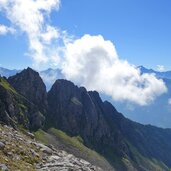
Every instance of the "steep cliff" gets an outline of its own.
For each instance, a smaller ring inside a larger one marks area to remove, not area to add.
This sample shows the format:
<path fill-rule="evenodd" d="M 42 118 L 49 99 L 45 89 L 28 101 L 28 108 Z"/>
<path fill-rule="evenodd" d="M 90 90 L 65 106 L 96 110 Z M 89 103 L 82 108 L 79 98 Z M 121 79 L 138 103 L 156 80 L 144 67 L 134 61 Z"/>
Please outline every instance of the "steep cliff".
<path fill-rule="evenodd" d="M 166 130 L 150 126 L 146 126 L 133 122 L 125 117 L 121 114 L 107 101 L 103 102 L 97 92 L 93 91 L 88 92 L 85 88 L 75 86 L 72 82 L 64 80 L 57 80 L 54 84 L 51 89 L 48 93 L 48 101 L 49 109 L 47 121 L 47 127 L 54 127 L 62 130 L 72 136 L 76 136 L 78 135 L 82 137 L 84 141 L 84 144 L 90 148 L 94 149 L 104 156 L 115 166 L 120 170 L 126 170 L 132 168 L 140 170 L 150 169 L 154 170 L 157 168 L 161 169 L 163 168 L 168 169 L 167 166 L 170 167 L 171 158 L 170 154 L 165 155 L 167 150 L 171 151 L 171 146 L 169 142 L 171 141 L 171 130 Z M 156 162 L 151 159 L 155 158 Z"/>
<path fill-rule="evenodd" d="M 29 101 L 24 97 L 17 92 L 7 81 L 5 78 L 0 78 L 0 121 L 6 123 L 7 125 L 11 125 L 14 127 L 22 126 L 29 129 L 34 130 L 42 127 L 45 119 L 41 112 L 38 109 L 38 107 Z"/>
<path fill-rule="evenodd" d="M 45 84 L 43 82 L 40 76 L 39 77 L 39 73 L 28 67 L 29 68 L 25 69 L 21 72 L 15 75 L 8 78 L 8 81 L 17 91 L 19 93 L 25 97 L 31 102 L 38 106 L 40 111 L 44 112 L 45 113 L 47 106 L 47 96 Z"/>

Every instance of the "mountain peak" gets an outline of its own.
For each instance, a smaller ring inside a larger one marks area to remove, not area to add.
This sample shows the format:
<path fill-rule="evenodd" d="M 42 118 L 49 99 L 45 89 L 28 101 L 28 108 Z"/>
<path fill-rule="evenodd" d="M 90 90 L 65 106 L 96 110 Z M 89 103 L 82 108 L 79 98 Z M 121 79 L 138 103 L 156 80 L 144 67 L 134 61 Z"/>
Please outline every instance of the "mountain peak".
<path fill-rule="evenodd" d="M 27 73 L 32 74 L 36 76 L 38 75 L 38 72 L 29 67 L 28 67 L 21 72 L 22 73 Z"/>
<path fill-rule="evenodd" d="M 59 91 L 60 90 L 59 94 L 60 93 L 62 93 L 69 92 L 67 93 L 72 94 L 77 90 L 74 90 L 79 88 L 70 81 L 63 79 L 59 79 L 57 80 L 56 80 L 51 89 L 52 90 L 50 91 L 55 93 Z"/>
<path fill-rule="evenodd" d="M 46 106 L 46 96 L 47 96 L 45 84 L 43 82 L 40 76 L 38 75 L 40 74 L 31 68 L 29 67 L 26 69 L 25 69 L 21 72 L 15 75 L 8 78 L 9 83 L 21 94 L 31 101 L 32 102 L 41 108 Z"/>

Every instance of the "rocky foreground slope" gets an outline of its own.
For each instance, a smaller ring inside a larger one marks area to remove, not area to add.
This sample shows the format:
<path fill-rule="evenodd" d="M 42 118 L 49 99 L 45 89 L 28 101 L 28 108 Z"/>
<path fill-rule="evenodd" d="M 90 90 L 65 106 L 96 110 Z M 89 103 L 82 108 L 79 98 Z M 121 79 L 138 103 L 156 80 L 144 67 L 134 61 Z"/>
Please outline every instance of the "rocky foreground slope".
<path fill-rule="evenodd" d="M 74 155 L 70 154 L 65 151 L 57 149 L 52 145 L 47 146 L 41 143 L 36 141 L 33 134 L 26 132 L 22 133 L 22 132 L 6 125 L 5 126 L 1 125 L 0 126 L 0 170 L 5 171 L 11 170 L 12 171 L 35 171 L 33 170 L 42 171 L 74 171 L 78 170 L 83 171 L 101 171 L 103 170 L 98 167 L 94 166 L 88 162 L 80 158 L 75 157 Z"/>

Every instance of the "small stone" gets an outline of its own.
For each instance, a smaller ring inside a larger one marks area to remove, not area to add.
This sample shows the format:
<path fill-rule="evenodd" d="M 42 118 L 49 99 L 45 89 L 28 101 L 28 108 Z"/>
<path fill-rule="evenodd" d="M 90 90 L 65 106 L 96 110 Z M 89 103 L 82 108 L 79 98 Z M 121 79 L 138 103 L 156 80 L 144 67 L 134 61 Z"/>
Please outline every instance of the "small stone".
<path fill-rule="evenodd" d="M 85 165 L 89 165 L 90 163 L 84 160 L 80 159 L 80 162 Z"/>
<path fill-rule="evenodd" d="M 32 149 L 30 150 L 33 156 L 35 157 L 39 157 L 39 154 L 37 153 Z"/>
<path fill-rule="evenodd" d="M 7 125 L 4 125 L 4 128 L 10 129 L 9 128 Z"/>
<path fill-rule="evenodd" d="M 0 142 L 0 150 L 3 150 L 5 148 L 5 144 L 2 142 Z"/>
<path fill-rule="evenodd" d="M 18 138 L 18 140 L 23 141 L 23 138 Z"/>
<path fill-rule="evenodd" d="M 39 148 L 40 147 L 42 152 L 47 154 L 52 155 L 53 152 L 52 149 L 51 149 L 48 147 L 42 144 L 39 144 Z"/>
<path fill-rule="evenodd" d="M 23 149 L 23 147 L 21 146 L 17 146 L 21 149 Z"/>
<path fill-rule="evenodd" d="M 61 158 L 58 156 L 52 156 L 48 158 L 50 159 L 49 160 L 53 161 L 54 160 L 58 161 L 57 160 Z"/>
<path fill-rule="evenodd" d="M 47 146 L 52 149 L 54 151 L 56 151 L 56 148 L 51 144 Z"/>
<path fill-rule="evenodd" d="M 14 133 L 17 134 L 19 132 L 15 130 Z"/>
<path fill-rule="evenodd" d="M 34 139 L 35 138 L 34 134 L 30 133 L 31 132 L 27 132 L 27 134 L 30 138 Z"/>
<path fill-rule="evenodd" d="M 14 160 L 20 160 L 22 158 L 20 156 L 16 155 L 14 156 Z"/>
<path fill-rule="evenodd" d="M 11 152 L 7 152 L 7 155 L 12 157 L 13 155 L 13 153 Z"/>
<path fill-rule="evenodd" d="M 7 163 L 9 161 L 6 157 L 5 160 Z"/>
<path fill-rule="evenodd" d="M 0 170 L 3 171 L 9 171 L 7 166 L 4 164 L 0 164 Z"/>

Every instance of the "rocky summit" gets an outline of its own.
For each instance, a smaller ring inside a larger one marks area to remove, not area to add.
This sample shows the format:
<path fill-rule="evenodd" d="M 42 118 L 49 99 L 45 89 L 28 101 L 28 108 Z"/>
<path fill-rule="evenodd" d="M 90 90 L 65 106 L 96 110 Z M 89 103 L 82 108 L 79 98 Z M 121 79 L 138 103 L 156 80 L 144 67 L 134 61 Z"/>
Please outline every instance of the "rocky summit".
<path fill-rule="evenodd" d="M 45 110 L 47 106 L 46 95 L 47 97 L 46 88 L 46 87 L 41 78 L 39 75 L 39 73 L 35 71 L 28 67 L 28 68 L 19 73 L 18 73 L 14 76 L 9 77 L 8 80 L 8 81 L 17 91 L 19 93 L 25 97 L 30 101 L 39 107 L 39 110 L 45 111 Z"/>
<path fill-rule="evenodd" d="M 0 145 L 0 166 L 1 170 L 55 170 L 64 170 L 69 171 L 82 170 L 127 171 L 169 171 L 171 168 L 171 130 L 158 128 L 150 125 L 143 125 L 132 121 L 126 118 L 120 113 L 116 109 L 109 101 L 102 101 L 98 92 L 94 91 L 88 91 L 83 87 L 79 87 L 70 81 L 62 79 L 57 80 L 47 93 L 46 88 L 41 78 L 38 73 L 30 68 L 28 68 L 7 79 L 4 77 L 0 79 Z"/>

